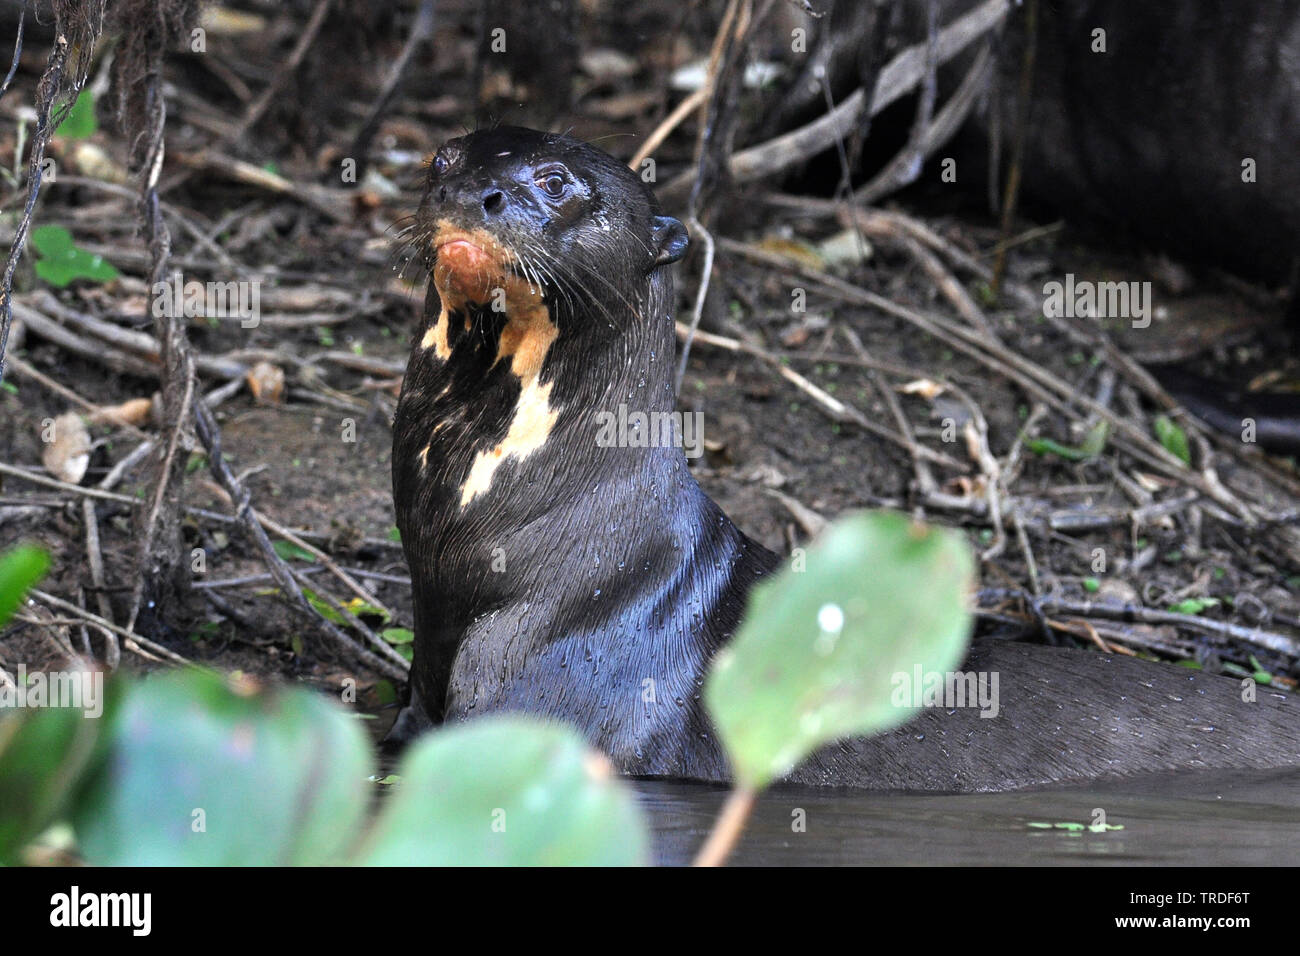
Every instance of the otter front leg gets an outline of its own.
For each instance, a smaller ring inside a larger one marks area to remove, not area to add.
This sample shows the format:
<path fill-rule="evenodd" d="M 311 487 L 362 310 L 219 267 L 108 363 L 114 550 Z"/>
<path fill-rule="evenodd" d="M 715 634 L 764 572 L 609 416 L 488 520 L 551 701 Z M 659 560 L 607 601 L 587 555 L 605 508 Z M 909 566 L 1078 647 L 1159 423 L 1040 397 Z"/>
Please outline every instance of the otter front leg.
<path fill-rule="evenodd" d="M 430 634 L 421 627 L 419 610 L 417 606 L 414 651 L 408 686 L 409 698 L 384 740 L 385 744 L 405 744 L 427 730 L 442 723 L 445 716 L 447 694 L 451 671 L 459 640 L 459 634 Z"/>
<path fill-rule="evenodd" d="M 397 718 L 382 742 L 387 747 L 405 745 L 435 725 L 428 716 L 418 691 L 412 682 L 409 689 L 409 701 L 399 712 Z"/>

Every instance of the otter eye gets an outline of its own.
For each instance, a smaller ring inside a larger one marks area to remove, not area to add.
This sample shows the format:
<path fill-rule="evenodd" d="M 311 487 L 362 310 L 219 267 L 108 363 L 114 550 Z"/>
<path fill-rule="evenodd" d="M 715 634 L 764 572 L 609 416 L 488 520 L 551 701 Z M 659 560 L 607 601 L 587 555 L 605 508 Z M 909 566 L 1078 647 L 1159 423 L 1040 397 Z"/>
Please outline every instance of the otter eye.
<path fill-rule="evenodd" d="M 440 151 L 435 155 L 432 166 L 435 174 L 440 175 L 444 174 L 450 164 L 445 154 Z"/>
<path fill-rule="evenodd" d="M 559 172 L 552 172 L 539 178 L 538 183 L 546 194 L 548 196 L 554 199 L 559 198 L 563 195 L 566 184 L 564 177 Z"/>

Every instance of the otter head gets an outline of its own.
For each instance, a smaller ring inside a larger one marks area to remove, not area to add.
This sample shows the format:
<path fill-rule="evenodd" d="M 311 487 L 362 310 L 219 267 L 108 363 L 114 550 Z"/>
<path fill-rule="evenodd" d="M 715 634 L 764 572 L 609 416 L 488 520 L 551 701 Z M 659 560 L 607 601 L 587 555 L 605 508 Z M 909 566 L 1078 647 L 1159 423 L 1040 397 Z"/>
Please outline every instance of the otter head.
<path fill-rule="evenodd" d="M 669 361 L 655 361 L 673 352 L 669 264 L 682 257 L 689 239 L 680 221 L 659 214 L 653 194 L 632 171 L 604 152 L 568 137 L 512 127 L 495 127 L 449 141 L 433 157 L 412 240 L 423 248 L 432 272 L 422 334 L 412 354 L 398 412 L 398 442 L 410 445 L 405 459 L 434 475 L 458 502 L 448 513 L 459 513 L 495 488 L 503 464 L 522 467 L 563 433 L 568 446 L 581 445 L 582 453 L 568 460 L 576 468 L 591 468 L 600 448 L 590 430 L 593 417 L 616 394 L 667 407 L 672 403 Z"/>
<path fill-rule="evenodd" d="M 560 303 L 580 297 L 588 308 L 607 316 L 643 305 L 629 294 L 646 288 L 655 269 L 682 258 L 689 240 L 680 221 L 659 214 L 654 195 L 631 170 L 601 150 L 565 136 L 503 125 L 451 140 L 438 150 L 430 165 L 425 194 L 417 218 L 433 256 L 433 282 L 444 303 L 492 304 L 494 296 L 504 300 L 497 306 L 509 312 L 511 301 L 540 289 Z"/>

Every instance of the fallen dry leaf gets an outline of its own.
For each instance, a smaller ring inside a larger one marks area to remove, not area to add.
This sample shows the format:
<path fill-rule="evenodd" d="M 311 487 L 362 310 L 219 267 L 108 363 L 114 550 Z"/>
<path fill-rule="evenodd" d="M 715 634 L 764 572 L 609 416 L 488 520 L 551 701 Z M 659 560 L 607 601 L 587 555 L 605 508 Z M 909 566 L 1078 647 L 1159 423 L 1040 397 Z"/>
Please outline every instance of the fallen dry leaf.
<path fill-rule="evenodd" d="M 140 426 L 148 423 L 152 414 L 153 403 L 151 398 L 135 398 L 117 405 L 101 407 L 89 416 L 90 424 L 107 424 Z"/>
<path fill-rule="evenodd" d="M 49 473 L 60 481 L 78 485 L 87 471 L 91 448 L 91 437 L 79 414 L 73 412 L 67 412 L 47 424 L 42 430 L 42 439 L 47 444 L 41 460 Z"/>
<path fill-rule="evenodd" d="M 255 364 L 249 371 L 247 375 L 247 382 L 255 401 L 274 404 L 280 403 L 283 396 L 285 377 L 283 370 L 267 362 L 263 361 Z"/>
<path fill-rule="evenodd" d="M 917 379 L 897 387 L 897 390 L 905 394 L 918 395 L 927 400 L 931 401 L 946 390 L 944 385 L 929 379 Z"/>

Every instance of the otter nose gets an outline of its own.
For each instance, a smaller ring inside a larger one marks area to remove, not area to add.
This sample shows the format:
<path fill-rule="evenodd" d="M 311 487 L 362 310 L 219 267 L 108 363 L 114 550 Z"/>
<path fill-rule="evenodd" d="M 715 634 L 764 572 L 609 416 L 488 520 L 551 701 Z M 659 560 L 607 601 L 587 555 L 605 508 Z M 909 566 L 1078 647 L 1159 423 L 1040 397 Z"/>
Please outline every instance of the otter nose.
<path fill-rule="evenodd" d="M 496 215 L 500 213 L 504 210 L 506 202 L 503 193 L 499 190 L 495 188 L 490 188 L 485 190 L 482 196 L 482 206 L 485 212 L 490 215 Z"/>

